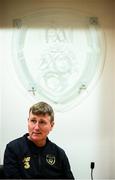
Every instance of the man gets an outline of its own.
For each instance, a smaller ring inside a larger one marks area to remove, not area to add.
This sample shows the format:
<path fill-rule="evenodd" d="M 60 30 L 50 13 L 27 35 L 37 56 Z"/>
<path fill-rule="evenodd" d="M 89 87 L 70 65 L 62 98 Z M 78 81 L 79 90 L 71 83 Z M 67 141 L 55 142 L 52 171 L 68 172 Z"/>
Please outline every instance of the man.
<path fill-rule="evenodd" d="M 68 159 L 63 149 L 62 149 L 58 146 L 49 140 L 48 137 L 49 132 L 51 131 L 54 125 L 54 113 L 52 107 L 48 104 L 44 102 L 40 102 L 36 104 L 35 104 L 31 107 L 29 111 L 28 126 L 28 133 L 23 136 L 19 138 L 14 140 L 7 144 L 4 155 L 4 171 L 6 178 L 13 179 L 13 178 L 18 179 L 74 179 L 70 166 Z"/>

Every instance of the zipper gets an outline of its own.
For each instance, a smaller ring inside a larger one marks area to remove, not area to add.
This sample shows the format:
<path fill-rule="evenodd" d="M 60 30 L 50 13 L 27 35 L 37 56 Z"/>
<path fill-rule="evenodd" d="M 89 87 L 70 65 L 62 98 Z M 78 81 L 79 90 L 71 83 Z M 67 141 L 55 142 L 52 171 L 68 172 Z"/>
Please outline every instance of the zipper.
<path fill-rule="evenodd" d="M 41 174 L 41 155 L 39 153 L 38 160 L 38 165 L 39 167 L 38 168 Z"/>

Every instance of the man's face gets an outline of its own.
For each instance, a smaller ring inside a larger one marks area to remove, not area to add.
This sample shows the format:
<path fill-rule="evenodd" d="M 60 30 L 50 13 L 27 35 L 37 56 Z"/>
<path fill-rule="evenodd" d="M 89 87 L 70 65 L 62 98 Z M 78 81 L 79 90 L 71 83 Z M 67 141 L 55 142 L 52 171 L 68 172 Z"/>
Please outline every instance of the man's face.
<path fill-rule="evenodd" d="M 45 140 L 46 140 L 46 138 L 50 131 L 51 131 L 54 124 L 54 123 L 50 121 L 51 117 L 48 114 L 44 115 L 36 115 L 32 114 L 32 112 L 29 113 L 28 123 L 28 127 L 29 137 L 33 142 L 38 143 L 36 142 L 41 142 Z"/>

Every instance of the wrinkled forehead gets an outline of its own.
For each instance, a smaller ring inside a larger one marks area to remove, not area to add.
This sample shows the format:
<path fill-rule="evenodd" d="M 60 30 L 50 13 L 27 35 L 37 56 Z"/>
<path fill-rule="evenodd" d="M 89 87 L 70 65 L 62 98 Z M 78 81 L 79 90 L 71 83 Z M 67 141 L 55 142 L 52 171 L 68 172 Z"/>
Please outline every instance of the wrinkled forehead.
<path fill-rule="evenodd" d="M 52 116 L 47 112 L 39 112 L 35 113 L 34 111 L 34 114 L 31 110 L 29 113 L 29 118 L 46 118 L 50 120 L 51 122 L 52 120 Z"/>

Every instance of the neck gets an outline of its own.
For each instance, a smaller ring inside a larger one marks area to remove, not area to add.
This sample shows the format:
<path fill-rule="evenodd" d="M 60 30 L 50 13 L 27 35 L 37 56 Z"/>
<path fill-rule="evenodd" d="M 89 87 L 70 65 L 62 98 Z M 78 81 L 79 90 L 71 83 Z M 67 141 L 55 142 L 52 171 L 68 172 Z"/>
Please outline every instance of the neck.
<path fill-rule="evenodd" d="M 46 142 L 46 139 L 38 142 L 35 142 L 33 141 L 36 146 L 41 147 L 45 146 Z"/>
<path fill-rule="evenodd" d="M 28 139 L 32 141 L 36 146 L 41 147 L 45 146 L 46 142 L 46 139 L 44 139 L 40 141 L 33 141 L 30 137 L 29 135 L 28 138 Z"/>

